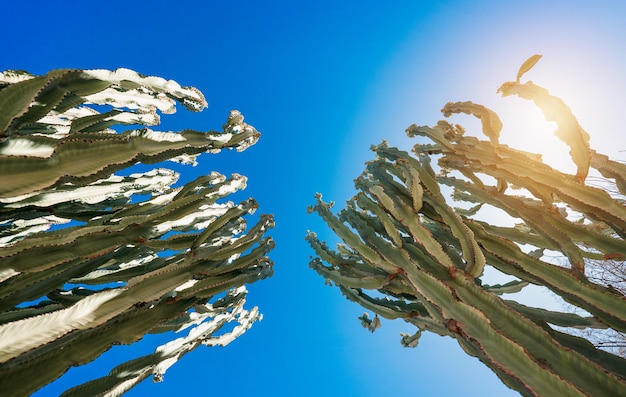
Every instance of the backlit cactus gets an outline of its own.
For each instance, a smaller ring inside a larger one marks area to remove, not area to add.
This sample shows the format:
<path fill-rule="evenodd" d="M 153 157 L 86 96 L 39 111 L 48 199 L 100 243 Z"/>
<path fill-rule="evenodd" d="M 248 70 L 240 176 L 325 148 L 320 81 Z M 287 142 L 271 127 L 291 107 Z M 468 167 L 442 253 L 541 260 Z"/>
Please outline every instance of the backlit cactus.
<path fill-rule="evenodd" d="M 565 104 L 534 83 L 520 83 L 520 79 L 540 58 L 536 55 L 523 64 L 515 82 L 507 82 L 498 90 L 504 95 L 516 95 L 536 102 L 548 119 L 558 122 L 557 135 L 568 145 L 577 170 L 575 175 L 567 175 L 543 163 L 539 156 L 498 143 L 502 124 L 495 112 L 470 102 L 449 103 L 442 109 L 445 115 L 462 112 L 480 117 L 487 141 L 468 136 L 460 126 L 441 121 L 434 127 L 409 126 L 408 135 L 427 137 L 432 143 L 414 145 L 413 155 L 382 143 L 372 148 L 377 156 L 355 182 L 358 192 L 336 216 L 318 194 L 316 205 L 312 207 L 344 242 L 332 250 L 311 232 L 306 236 L 317 255 L 309 265 L 323 277 L 337 285 L 346 297 L 386 319 L 400 318 L 418 328 L 414 335 L 402 335 L 402 345 L 415 347 L 423 331 L 454 337 L 467 353 L 480 359 L 510 387 L 528 396 L 626 396 L 626 360 L 594 347 L 589 341 L 565 332 L 568 328 L 596 327 L 626 332 L 626 298 L 616 290 L 590 282 L 585 275 L 585 259 L 626 260 L 626 206 L 603 190 L 584 183 L 591 167 L 626 193 L 626 166 L 590 149 L 587 135 Z M 528 283 L 546 287 L 572 305 L 590 313 L 586 316 L 526 306 L 502 296 L 521 291 Z M 498 227 L 479 220 L 475 214 L 484 205 L 504 210 L 519 223 L 510 227 Z M 516 278 L 505 285 L 486 285 L 480 280 L 486 265 Z M 561 267 L 548 261 L 543 251 L 560 251 L 570 265 Z M 456 201 L 470 203 L 462 208 L 451 208 L 441 190 L 449 186 Z M 436 173 L 429 161 L 437 155 L 440 172 Z"/>
<path fill-rule="evenodd" d="M 192 165 L 201 152 L 217 153 L 224 148 L 241 151 L 256 142 L 260 134 L 233 110 L 221 132 L 160 132 L 146 128 L 121 131 L 124 125 L 154 126 L 159 124 L 159 114 L 174 113 L 176 101 L 195 112 L 207 107 L 201 91 L 159 78 L 142 76 L 128 69 L 109 70 L 54 70 L 40 77 L 17 71 L 0 72 L 0 389 L 3 395 L 27 395 L 62 375 L 69 367 L 90 362 L 114 344 L 134 342 L 148 333 L 190 329 L 189 335 L 159 347 L 154 354 L 123 364 L 122 378 L 114 370 L 109 377 L 80 386 L 70 393 L 93 395 L 107 391 L 121 393 L 152 374 L 159 381 L 165 370 L 183 355 L 201 344 L 222 346 L 246 330 L 261 317 L 257 310 L 243 310 L 246 292 L 244 285 L 272 275 L 272 264 L 266 255 L 274 244 L 265 234 L 273 225 L 272 216 L 262 214 L 256 224 L 247 230 L 245 217 L 258 207 L 252 198 L 237 204 L 223 199 L 245 187 L 246 178 L 235 173 L 229 178 L 214 172 L 179 187 L 173 187 L 180 175 L 163 167 L 144 172 L 114 174 L 138 163 L 157 163 L 168 160 Z M 216 334 L 224 324 L 234 321 L 240 323 L 229 334 Z M 67 227 L 50 230 L 51 226 L 70 222 Z"/>

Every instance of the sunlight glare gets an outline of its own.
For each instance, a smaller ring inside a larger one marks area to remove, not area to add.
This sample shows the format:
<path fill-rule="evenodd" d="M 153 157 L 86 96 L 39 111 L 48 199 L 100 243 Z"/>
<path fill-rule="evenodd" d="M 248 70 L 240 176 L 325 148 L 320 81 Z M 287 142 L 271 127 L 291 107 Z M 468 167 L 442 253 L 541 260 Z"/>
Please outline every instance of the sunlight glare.
<path fill-rule="evenodd" d="M 505 144 L 515 149 L 541 154 L 543 161 L 554 168 L 566 173 L 572 174 L 576 173 L 576 168 L 569 154 L 569 147 L 555 135 L 556 123 L 547 121 L 540 109 L 531 102 L 515 97 L 505 98 L 505 104 L 498 113 L 503 123 L 503 129 L 500 136 L 500 143 Z"/>

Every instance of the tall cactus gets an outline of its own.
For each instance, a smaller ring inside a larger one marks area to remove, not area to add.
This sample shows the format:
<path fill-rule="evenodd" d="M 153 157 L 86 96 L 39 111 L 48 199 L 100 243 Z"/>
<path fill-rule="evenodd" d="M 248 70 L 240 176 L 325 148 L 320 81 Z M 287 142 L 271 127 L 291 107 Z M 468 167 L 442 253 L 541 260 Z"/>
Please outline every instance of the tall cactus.
<path fill-rule="evenodd" d="M 256 142 L 260 134 L 244 121 L 240 113 L 232 110 L 222 132 L 161 132 L 146 128 L 160 123 L 159 114 L 174 113 L 176 100 L 190 110 L 199 112 L 208 105 L 199 90 L 156 77 L 147 77 L 127 69 L 109 70 L 55 70 L 39 77 L 17 71 L 0 72 L 0 324 L 0 389 L 3 395 L 27 395 L 62 375 L 70 366 L 88 363 L 115 344 L 133 342 L 150 333 L 192 328 L 187 337 L 177 339 L 157 349 L 154 354 L 123 364 L 123 374 L 77 387 L 78 393 L 123 392 L 151 374 L 160 381 L 165 370 L 183 355 L 201 344 L 226 344 L 261 317 L 257 309 L 243 310 L 246 292 L 244 285 L 272 275 L 272 264 L 266 255 L 273 246 L 272 238 L 264 236 L 274 223 L 270 215 L 261 215 L 257 223 L 246 231 L 245 215 L 253 213 L 258 206 L 252 198 L 237 204 L 222 199 L 246 186 L 246 178 L 235 173 L 229 178 L 214 172 L 179 187 L 173 187 L 180 174 L 162 167 L 146 172 L 115 174 L 139 162 L 156 163 L 169 160 L 192 165 L 201 152 L 217 153 L 223 148 L 243 150 Z M 216 334 L 224 324 L 234 321 L 241 324 L 222 336 Z M 122 131 L 124 125 L 146 127 Z M 50 227 L 68 222 L 67 227 Z"/>
<path fill-rule="evenodd" d="M 626 360 L 594 347 L 589 341 L 568 333 L 566 329 L 590 327 L 626 332 L 626 298 L 616 290 L 590 282 L 585 275 L 585 259 L 626 260 L 626 206 L 603 190 L 584 183 L 591 167 L 613 182 L 623 195 L 626 191 L 626 167 L 589 148 L 588 136 L 563 102 L 532 82 L 520 83 L 520 79 L 540 58 L 536 55 L 523 64 L 515 81 L 506 83 L 498 90 L 504 95 L 516 95 L 534 101 L 549 120 L 557 121 L 557 135 L 570 146 L 570 154 L 577 167 L 576 175 L 567 175 L 543 163 L 538 155 L 517 150 L 498 142 L 502 124 L 496 113 L 472 102 L 448 103 L 443 109 L 444 115 L 462 112 L 479 117 L 487 141 L 466 135 L 463 128 L 441 120 L 435 127 L 409 126 L 408 135 L 427 137 L 432 143 L 414 145 L 413 154 L 382 144 L 372 147 L 377 156 L 355 182 L 358 192 L 336 216 L 318 194 L 317 204 L 308 210 L 317 212 L 344 243 L 333 250 L 309 231 L 307 238 L 317 255 L 309 265 L 322 276 L 337 285 L 347 298 L 376 313 L 374 320 L 365 314 L 360 321 L 373 332 L 379 325 L 378 316 L 390 319 L 400 318 L 418 328 L 414 335 L 402 335 L 402 345 L 415 347 L 423 330 L 455 338 L 467 353 L 480 359 L 510 387 L 527 396 L 626 396 Z M 527 306 L 502 296 L 521 291 L 528 283 L 546 287 L 572 305 L 586 311 L 588 316 Z M 504 210 L 520 223 L 510 227 L 498 227 L 479 220 L 477 210 L 488 205 Z M 480 280 L 487 265 L 516 278 L 505 285 L 486 285 Z M 568 266 L 554 265 L 543 255 L 545 251 L 558 251 L 567 258 Z M 445 186 L 452 188 L 454 200 L 470 204 L 462 208 L 451 208 L 443 194 Z M 429 161 L 437 155 L 440 171 L 437 175 Z"/>

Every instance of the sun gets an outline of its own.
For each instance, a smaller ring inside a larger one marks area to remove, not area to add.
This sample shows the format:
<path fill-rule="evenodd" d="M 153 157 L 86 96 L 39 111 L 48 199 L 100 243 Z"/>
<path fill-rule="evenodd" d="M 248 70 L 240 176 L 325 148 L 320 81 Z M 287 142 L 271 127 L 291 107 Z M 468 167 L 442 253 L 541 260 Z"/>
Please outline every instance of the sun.
<path fill-rule="evenodd" d="M 511 97 L 523 100 L 515 102 L 515 107 L 501 110 L 501 117 L 507 119 L 507 132 L 504 136 L 504 141 L 510 141 L 510 146 L 542 155 L 543 162 L 565 173 L 575 174 L 581 181 L 586 178 L 590 164 L 590 150 L 589 135 L 580 124 L 570 108 L 563 99 L 550 93 L 548 89 L 531 81 L 521 81 L 522 77 L 542 58 L 538 54 L 530 57 L 521 66 L 516 77 L 515 81 L 506 82 L 496 91 L 506 98 Z"/>
<path fill-rule="evenodd" d="M 500 137 L 500 143 L 505 144 L 514 149 L 540 154 L 544 163 L 564 173 L 576 174 L 576 167 L 569 153 L 570 149 L 567 144 L 558 138 L 555 133 L 558 127 L 555 121 L 547 121 L 542 111 L 531 102 L 518 98 L 506 98 L 506 102 L 500 108 L 498 112 L 503 124 L 503 128 Z"/>

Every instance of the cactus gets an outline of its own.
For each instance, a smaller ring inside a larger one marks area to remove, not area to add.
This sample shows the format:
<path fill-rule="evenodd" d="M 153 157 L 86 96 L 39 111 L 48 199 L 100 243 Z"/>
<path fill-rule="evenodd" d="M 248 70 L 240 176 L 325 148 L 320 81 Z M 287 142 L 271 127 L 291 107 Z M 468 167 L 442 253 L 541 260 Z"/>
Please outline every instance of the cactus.
<path fill-rule="evenodd" d="M 245 217 L 258 207 L 252 198 L 236 204 L 223 198 L 246 187 L 246 178 L 237 174 L 227 177 L 215 172 L 174 188 L 180 174 L 166 168 L 156 168 L 146 172 L 120 173 L 138 162 L 149 164 L 168 160 L 191 165 L 202 152 L 216 153 L 225 148 L 241 151 L 258 141 L 259 134 L 238 111 L 231 111 L 222 132 L 210 131 L 157 132 L 148 128 L 160 124 L 160 114 L 174 113 L 177 101 L 191 111 L 201 111 L 207 104 L 200 90 L 156 77 L 147 77 L 126 69 L 110 70 L 55 70 L 38 77 L 19 71 L 0 72 L 0 312 L 0 387 L 5 395 L 27 395 L 62 375 L 72 366 L 91 362 L 114 344 L 131 343 L 150 333 L 191 329 L 187 337 L 177 339 L 158 348 L 154 354 L 122 364 L 124 378 L 115 377 L 115 369 L 108 379 L 90 382 L 67 393 L 121 393 L 152 374 L 157 381 L 162 379 L 164 371 L 184 354 L 200 345 L 225 345 L 262 317 L 256 308 L 244 311 L 245 285 L 272 275 L 272 264 L 266 256 L 274 242 L 264 234 L 274 225 L 272 215 L 261 215 L 255 225 L 247 229 Z M 240 323 L 231 332 L 220 336 L 216 334 L 225 323 Z M 125 125 L 145 128 L 123 130 Z"/>
<path fill-rule="evenodd" d="M 461 112 L 479 117 L 487 141 L 467 135 L 462 127 L 441 120 L 435 127 L 409 126 L 407 135 L 426 137 L 433 143 L 417 143 L 410 154 L 384 143 L 371 147 L 377 156 L 354 182 L 358 192 L 337 215 L 318 194 L 317 203 L 308 210 L 318 213 L 343 242 L 333 250 L 310 231 L 306 237 L 316 254 L 309 265 L 330 283 L 335 283 L 346 297 L 383 318 L 404 320 L 417 328 L 415 335 L 402 335 L 402 346 L 415 347 L 424 330 L 455 338 L 466 352 L 482 361 L 508 386 L 527 396 L 626 396 L 626 360 L 594 347 L 589 341 L 566 332 L 572 328 L 598 328 L 626 332 L 626 298 L 619 291 L 592 282 L 585 276 L 585 260 L 626 260 L 626 209 L 622 201 L 584 181 L 592 168 L 610 181 L 624 194 L 626 167 L 591 149 L 585 132 L 565 104 L 540 86 L 520 82 L 522 75 L 536 64 L 540 56 L 533 56 L 522 65 L 515 82 L 505 83 L 498 92 L 533 100 L 549 120 L 557 121 L 557 134 L 568 146 L 577 169 L 575 175 L 565 174 L 543 163 L 538 155 L 521 151 L 499 143 L 502 123 L 495 112 L 470 102 L 448 103 L 442 110 L 445 116 Z M 503 296 L 521 291 L 529 284 L 546 287 L 568 303 L 589 313 L 584 315 L 526 306 Z M 504 210 L 519 223 L 510 227 L 495 226 L 480 220 L 476 212 L 485 205 Z M 489 286 L 480 280 L 487 265 L 515 278 L 509 284 Z M 552 264 L 543 251 L 559 251 L 567 260 L 568 266 Z M 462 208 L 452 208 L 443 193 L 449 191 Z M 373 331 L 373 321 L 364 315 L 361 323 Z M 431 165 L 431 157 L 438 156 L 439 173 Z"/>

